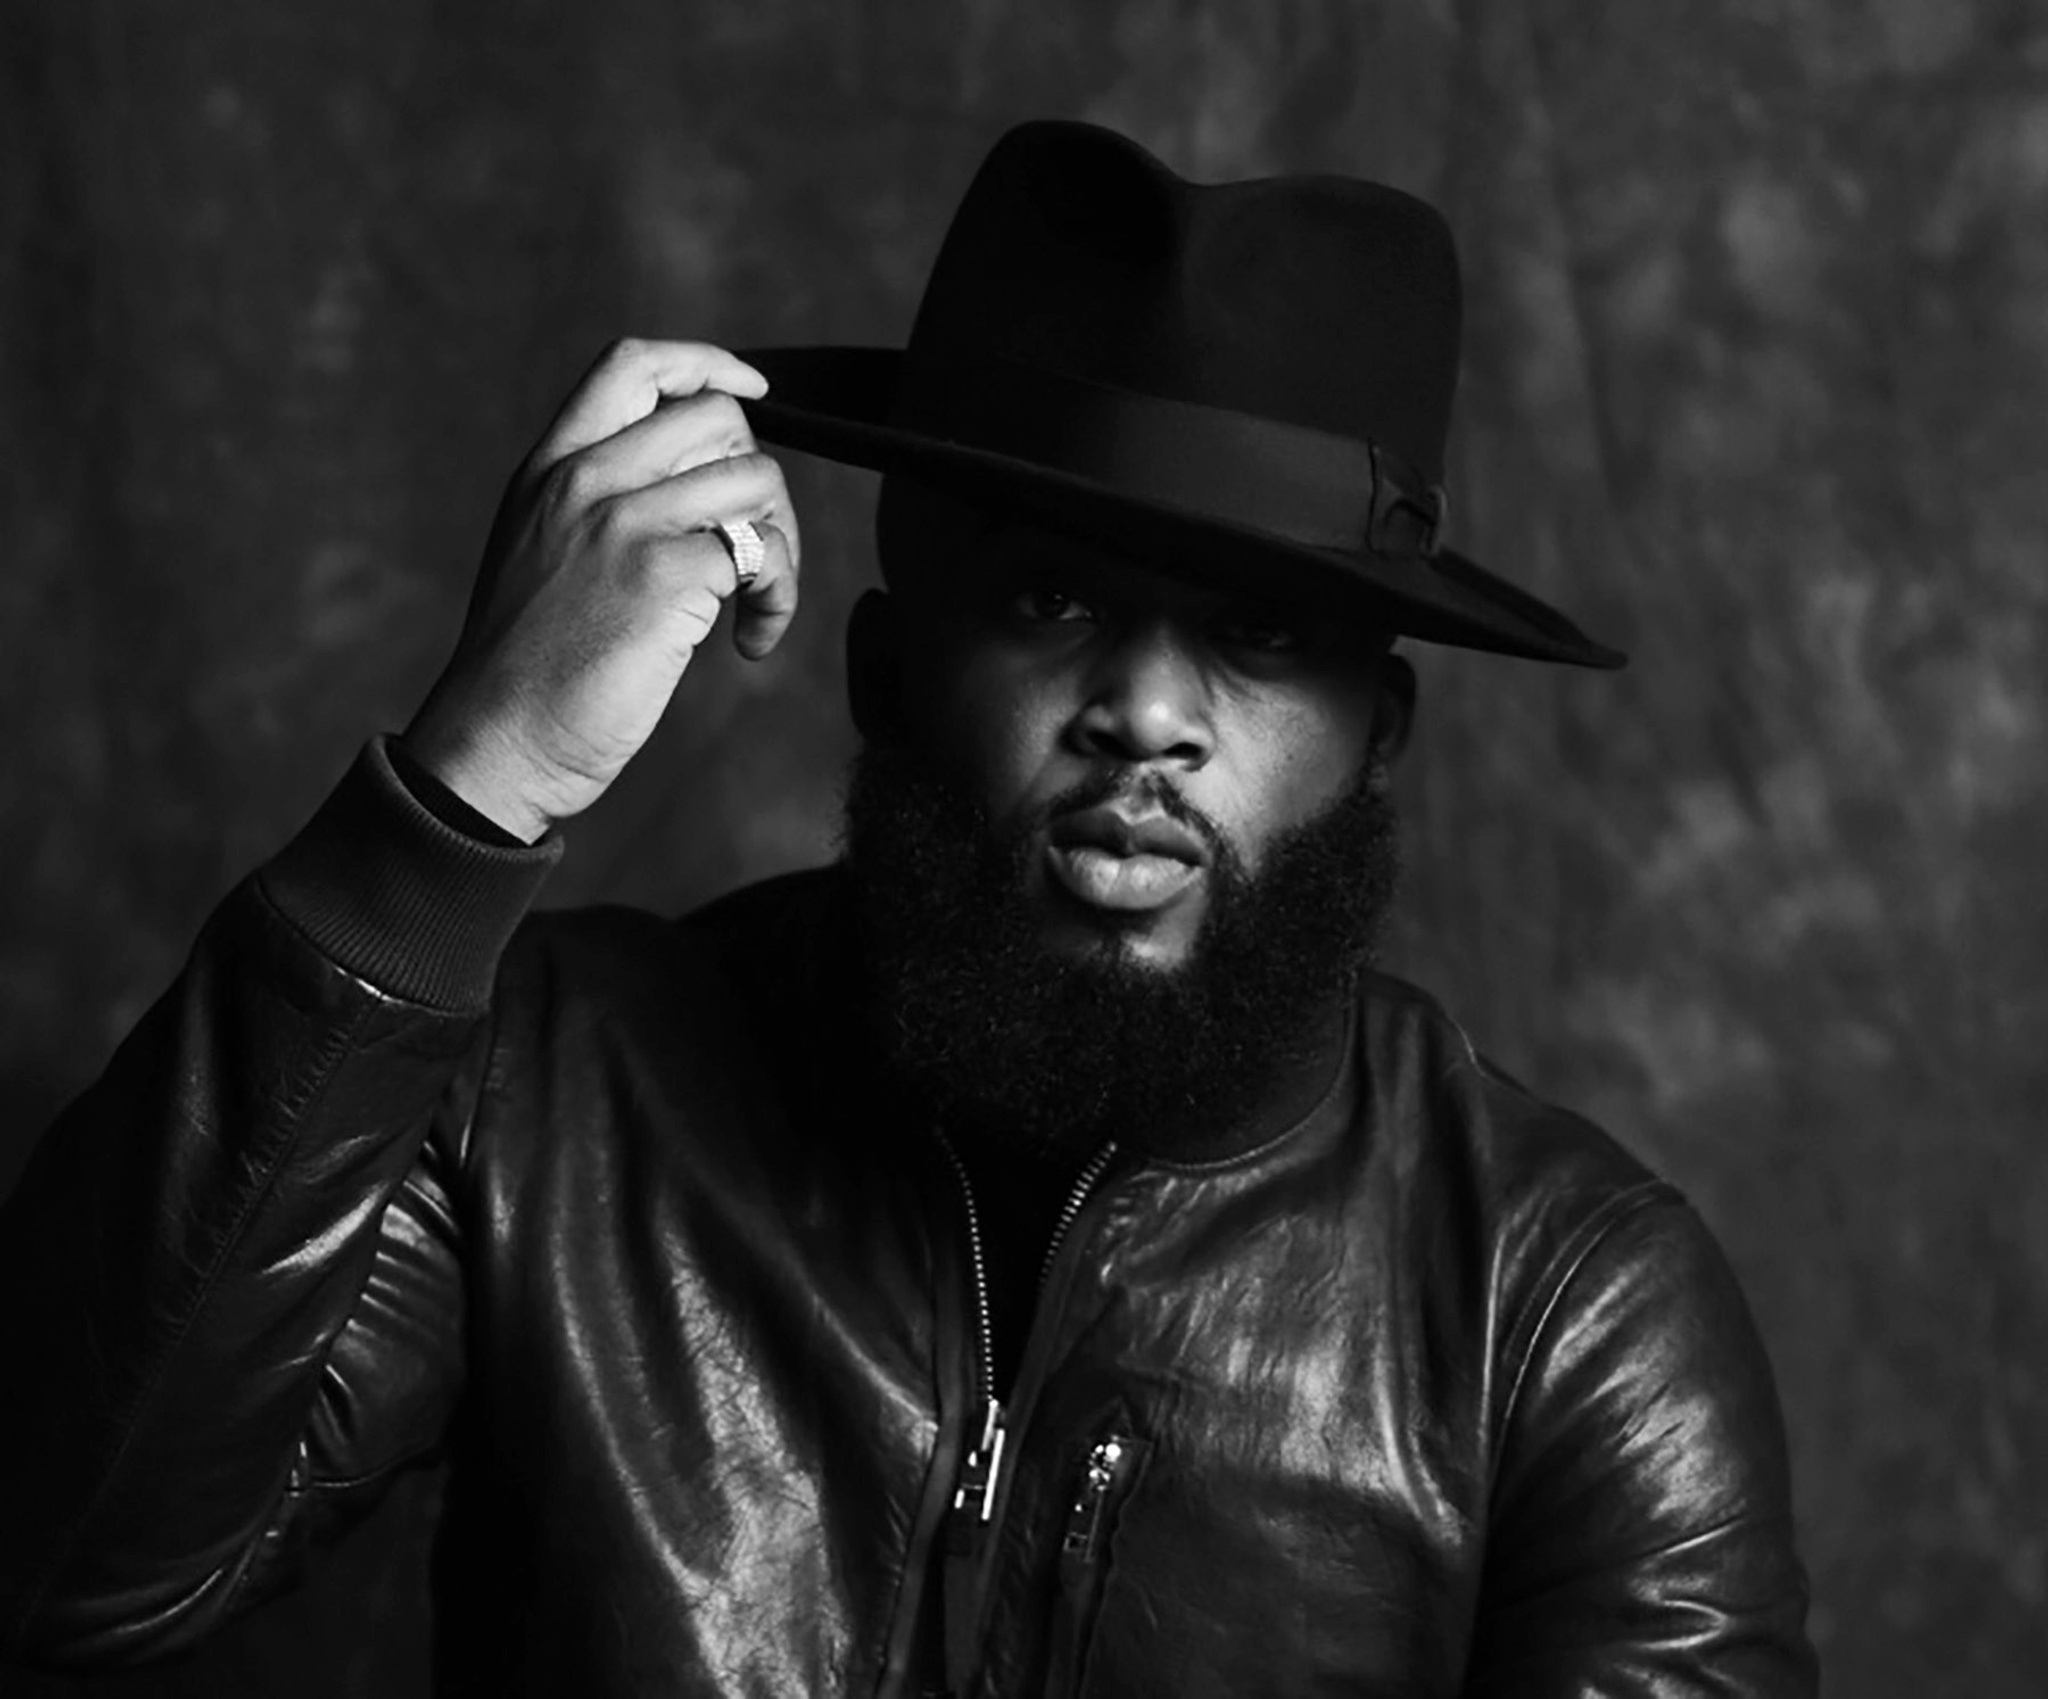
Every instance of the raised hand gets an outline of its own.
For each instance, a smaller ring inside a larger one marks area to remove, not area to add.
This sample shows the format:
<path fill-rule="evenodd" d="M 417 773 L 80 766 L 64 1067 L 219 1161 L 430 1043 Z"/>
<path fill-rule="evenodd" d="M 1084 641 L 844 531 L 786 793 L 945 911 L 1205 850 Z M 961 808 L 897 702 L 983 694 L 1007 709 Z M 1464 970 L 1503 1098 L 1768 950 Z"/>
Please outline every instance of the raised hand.
<path fill-rule="evenodd" d="M 754 443 L 737 398 L 765 394 L 764 377 L 730 353 L 699 343 L 626 340 L 613 345 L 586 375 L 512 479 L 495 520 L 461 635 L 446 669 L 403 735 L 409 751 L 470 804 L 528 842 L 593 803 L 646 741 L 687 665 L 728 599 L 738 595 L 733 640 L 743 655 L 756 659 L 773 650 L 797 609 L 801 544 L 780 466 Z M 742 590 L 732 555 L 716 525 L 753 522 L 766 548 L 760 573 Z"/>

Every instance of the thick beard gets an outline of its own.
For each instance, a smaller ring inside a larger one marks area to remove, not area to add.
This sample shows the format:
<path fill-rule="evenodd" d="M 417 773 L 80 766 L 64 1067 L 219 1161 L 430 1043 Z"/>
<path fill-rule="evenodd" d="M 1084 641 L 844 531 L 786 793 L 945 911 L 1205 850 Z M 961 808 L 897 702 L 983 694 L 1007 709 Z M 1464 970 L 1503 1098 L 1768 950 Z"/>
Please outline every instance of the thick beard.
<path fill-rule="evenodd" d="M 1033 822 L 998 824 L 901 748 L 869 746 L 854 761 L 843 832 L 875 1038 L 899 1077 L 937 1114 L 1050 1157 L 1070 1158 L 1111 1139 L 1161 1154 L 1196 1154 L 1227 1140 L 1283 1077 L 1317 1053 L 1330 1014 L 1374 956 L 1399 878 L 1401 834 L 1384 767 L 1377 760 L 1323 812 L 1279 838 L 1254 876 L 1214 827 L 1167 785 L 1142 786 L 1109 772 L 1057 798 L 1049 815 L 1119 796 L 1142 795 L 1202 836 L 1210 849 L 1210 906 L 1187 964 L 1169 971 L 1143 965 L 1107 926 L 1101 947 L 1077 958 L 1048 950 L 1026 895 Z"/>

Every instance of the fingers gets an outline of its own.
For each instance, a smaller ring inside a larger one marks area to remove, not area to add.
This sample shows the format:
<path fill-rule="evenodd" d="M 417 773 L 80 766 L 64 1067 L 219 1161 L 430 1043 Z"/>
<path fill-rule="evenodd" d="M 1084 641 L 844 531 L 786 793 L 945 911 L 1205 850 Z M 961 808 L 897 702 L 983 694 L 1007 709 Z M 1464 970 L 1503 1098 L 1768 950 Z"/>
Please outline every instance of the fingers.
<path fill-rule="evenodd" d="M 798 605 L 800 569 L 789 539 L 777 524 L 766 520 L 756 523 L 766 554 L 760 573 L 740 595 L 734 629 L 734 646 L 749 660 L 761 660 L 778 645 L 794 617 Z"/>
<path fill-rule="evenodd" d="M 571 510 L 653 483 L 708 462 L 756 453 L 758 449 L 739 401 L 722 391 L 705 391 L 689 398 L 665 402 L 649 415 L 605 439 L 559 459 L 547 476 L 561 487 L 560 498 Z"/>
<path fill-rule="evenodd" d="M 778 465 L 760 454 L 739 401 L 721 390 L 707 389 L 685 397 L 663 400 L 651 413 L 607 437 L 560 458 L 546 476 L 551 495 L 565 515 L 574 515 L 656 485 L 669 485 L 660 498 L 631 505 L 635 522 L 696 531 L 742 518 L 757 522 L 769 559 L 741 597 L 734 641 L 752 659 L 767 654 L 779 641 L 795 610 L 801 558 L 800 533 Z M 737 485 L 723 478 L 681 481 L 687 473 L 725 462 L 727 471 L 742 474 Z M 755 469 L 770 476 L 767 485 L 757 489 L 746 475 Z M 716 354 L 700 345 L 658 345 Z"/>
<path fill-rule="evenodd" d="M 722 349 L 703 343 L 627 339 L 611 344 L 571 394 L 530 458 L 531 468 L 542 471 L 567 456 L 612 437 L 649 416 L 664 398 L 693 396 L 709 389 L 747 398 L 766 394 L 767 380 L 752 367 Z"/>
<path fill-rule="evenodd" d="M 713 461 L 609 499 L 592 512 L 593 522 L 613 534 L 612 547 L 641 557 L 663 571 L 678 570 L 694 584 L 709 565 L 717 568 L 710 587 L 721 602 L 736 599 L 735 644 L 748 659 L 761 659 L 779 643 L 798 606 L 801 563 L 800 533 L 779 465 L 759 452 Z M 761 570 L 742 591 L 731 553 L 714 527 L 743 520 L 754 523 L 765 549 Z"/>

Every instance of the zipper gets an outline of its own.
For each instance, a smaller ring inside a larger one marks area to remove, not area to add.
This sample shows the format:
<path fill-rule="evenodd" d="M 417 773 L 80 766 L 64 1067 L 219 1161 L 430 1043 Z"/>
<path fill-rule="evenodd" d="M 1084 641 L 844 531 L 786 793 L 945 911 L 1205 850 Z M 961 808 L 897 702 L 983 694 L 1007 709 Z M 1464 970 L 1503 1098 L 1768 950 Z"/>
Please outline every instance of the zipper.
<path fill-rule="evenodd" d="M 1079 1175 L 1063 1206 L 1041 1265 L 1036 1291 L 1042 1296 L 1049 1281 L 1057 1255 L 1067 1235 L 1097 1183 L 1118 1151 L 1115 1142 L 1107 1142 L 1099 1149 Z"/>
<path fill-rule="evenodd" d="M 1006 1436 L 1004 1408 L 996 1393 L 992 1333 L 992 1307 L 988 1282 L 985 1245 L 976 1201 L 966 1168 L 942 1129 L 937 1136 L 958 1183 L 965 1208 L 973 1289 L 977 1369 L 975 1388 L 980 1396 L 980 1435 L 964 1456 L 953 1506 L 955 1523 L 965 1516 L 977 1524 L 986 1524 L 991 1518 Z"/>
<path fill-rule="evenodd" d="M 1005 1411 L 995 1389 L 991 1302 L 979 1212 L 966 1168 L 942 1128 L 936 1134 L 958 1183 L 965 1210 L 973 1291 L 976 1347 L 974 1389 L 980 1396 L 980 1431 L 963 1458 L 946 1526 L 942 1582 L 942 1619 L 945 1692 L 963 1694 L 973 1665 L 976 1619 L 975 1596 L 986 1529 L 992 1518 L 1006 1436 Z"/>
<path fill-rule="evenodd" d="M 973 1188 L 965 1166 L 942 1127 L 934 1130 L 959 1186 L 965 1211 L 974 1299 L 979 1430 L 963 1458 L 946 1530 L 943 1614 L 947 1691 L 963 1693 L 973 1665 L 978 1619 L 980 1568 L 1002 1481 L 1002 1467 L 1008 1438 L 1007 1411 L 995 1385 L 992 1315 L 985 1244 Z M 1093 1190 L 1118 1149 L 1112 1141 L 1100 1147 L 1076 1179 L 1063 1204 L 1040 1269 L 1036 1292 L 1043 1295 L 1058 1253 Z"/>
<path fill-rule="evenodd" d="M 1108 1578 L 1108 1550 L 1122 1508 L 1144 1463 L 1145 1445 L 1127 1434 L 1111 1432 L 1090 1448 L 1070 1503 L 1058 1554 L 1059 1582 L 1048 1633 L 1047 1699 L 1071 1699 L 1089 1685 L 1088 1664 L 1097 1624 L 1103 1608 Z"/>
<path fill-rule="evenodd" d="M 1120 1436 L 1111 1436 L 1098 1442 L 1090 1451 L 1070 1512 L 1062 1540 L 1061 1555 L 1064 1564 L 1092 1565 L 1100 1555 L 1106 1509 L 1129 1443 Z"/>

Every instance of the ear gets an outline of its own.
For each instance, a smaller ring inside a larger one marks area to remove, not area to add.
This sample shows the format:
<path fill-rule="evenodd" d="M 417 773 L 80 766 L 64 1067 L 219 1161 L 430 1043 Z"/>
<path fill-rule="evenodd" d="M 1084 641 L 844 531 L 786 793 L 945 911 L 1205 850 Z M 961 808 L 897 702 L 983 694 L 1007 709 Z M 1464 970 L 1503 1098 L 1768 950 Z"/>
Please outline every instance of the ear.
<path fill-rule="evenodd" d="M 857 733 L 869 744 L 884 744 L 900 740 L 902 724 L 902 623 L 900 606 L 885 590 L 869 589 L 859 597 L 848 620 L 846 650 L 849 707 Z"/>
<path fill-rule="evenodd" d="M 1390 651 L 1382 659 L 1371 738 L 1374 751 L 1390 769 L 1398 762 L 1409 742 L 1417 707 L 1417 680 L 1412 666 L 1405 656 Z"/>

